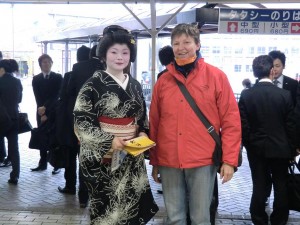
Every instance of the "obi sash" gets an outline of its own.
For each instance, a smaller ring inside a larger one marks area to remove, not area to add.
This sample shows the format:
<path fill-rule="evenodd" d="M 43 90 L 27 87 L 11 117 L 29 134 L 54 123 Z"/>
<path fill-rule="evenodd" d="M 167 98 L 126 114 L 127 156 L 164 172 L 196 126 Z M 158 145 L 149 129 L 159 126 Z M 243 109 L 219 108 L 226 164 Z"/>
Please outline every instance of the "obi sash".
<path fill-rule="evenodd" d="M 137 127 L 135 123 L 135 118 L 129 118 L 131 117 L 123 118 L 111 118 L 104 116 L 99 116 L 98 119 L 100 127 L 103 131 L 124 139 L 131 139 L 135 137 L 136 137 Z M 102 163 L 111 163 L 112 154 L 114 149 L 110 149 L 107 153 L 102 159 Z"/>

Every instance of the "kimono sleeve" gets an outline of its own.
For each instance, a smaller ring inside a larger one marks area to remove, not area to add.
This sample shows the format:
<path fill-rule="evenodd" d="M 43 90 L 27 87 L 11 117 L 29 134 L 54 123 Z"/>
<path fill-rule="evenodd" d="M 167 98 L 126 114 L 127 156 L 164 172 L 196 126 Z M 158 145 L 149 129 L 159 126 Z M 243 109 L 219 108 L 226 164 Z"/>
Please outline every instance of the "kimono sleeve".
<path fill-rule="evenodd" d="M 110 150 L 114 136 L 108 133 L 101 130 L 97 117 L 97 112 L 95 109 L 95 103 L 94 94 L 97 91 L 92 78 L 88 81 L 87 81 L 81 89 L 77 97 L 73 113 L 74 115 L 74 131 L 76 135 L 79 140 L 81 146 L 80 151 L 80 163 L 82 160 L 90 162 L 100 162 L 103 156 Z"/>

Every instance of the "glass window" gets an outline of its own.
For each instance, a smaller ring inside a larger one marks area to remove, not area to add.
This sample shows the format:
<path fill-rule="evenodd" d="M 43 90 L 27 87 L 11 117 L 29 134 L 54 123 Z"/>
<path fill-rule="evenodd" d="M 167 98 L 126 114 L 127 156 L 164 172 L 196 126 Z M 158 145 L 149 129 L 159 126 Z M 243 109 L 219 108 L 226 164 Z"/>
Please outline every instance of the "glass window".
<path fill-rule="evenodd" d="M 234 65 L 234 72 L 241 72 L 241 70 L 242 66 L 240 65 Z"/>
<path fill-rule="evenodd" d="M 258 47 L 257 48 L 257 54 L 259 55 L 266 54 L 266 48 L 261 46 L 260 46 Z"/>
<path fill-rule="evenodd" d="M 240 48 L 236 48 L 235 50 L 235 54 L 243 54 L 243 48 L 242 47 Z"/>
<path fill-rule="evenodd" d="M 252 69 L 252 65 L 246 65 L 246 72 L 253 72 Z"/>
<path fill-rule="evenodd" d="M 250 47 L 248 48 L 248 52 L 250 55 L 254 55 L 255 51 L 255 48 L 254 47 Z"/>
<path fill-rule="evenodd" d="M 224 55 L 231 55 L 232 53 L 232 47 L 229 47 L 225 46 L 224 49 Z"/>
<path fill-rule="evenodd" d="M 213 48 L 212 53 L 215 54 L 220 54 L 220 46 L 213 46 Z"/>

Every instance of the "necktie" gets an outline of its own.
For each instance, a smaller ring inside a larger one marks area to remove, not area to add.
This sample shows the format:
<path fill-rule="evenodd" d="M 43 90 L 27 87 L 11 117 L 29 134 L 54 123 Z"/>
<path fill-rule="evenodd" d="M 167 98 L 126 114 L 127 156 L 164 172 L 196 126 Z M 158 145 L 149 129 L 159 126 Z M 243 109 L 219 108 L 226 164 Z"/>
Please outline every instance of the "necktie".
<path fill-rule="evenodd" d="M 279 82 L 276 78 L 274 81 L 273 79 L 273 84 L 277 86 L 278 86 Z"/>
<path fill-rule="evenodd" d="M 47 74 L 45 77 L 45 79 L 49 79 L 49 75 Z"/>

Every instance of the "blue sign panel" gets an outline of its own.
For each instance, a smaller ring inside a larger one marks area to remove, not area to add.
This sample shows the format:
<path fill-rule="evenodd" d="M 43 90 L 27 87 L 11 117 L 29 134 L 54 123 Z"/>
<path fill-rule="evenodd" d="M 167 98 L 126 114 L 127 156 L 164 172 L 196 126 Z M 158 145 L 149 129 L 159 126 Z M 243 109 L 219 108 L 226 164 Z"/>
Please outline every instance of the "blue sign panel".
<path fill-rule="evenodd" d="M 221 8 L 219 15 L 219 33 L 228 33 L 251 34 L 276 34 L 280 35 L 285 34 L 300 34 L 300 10 L 296 10 L 266 9 L 235 9 Z"/>

